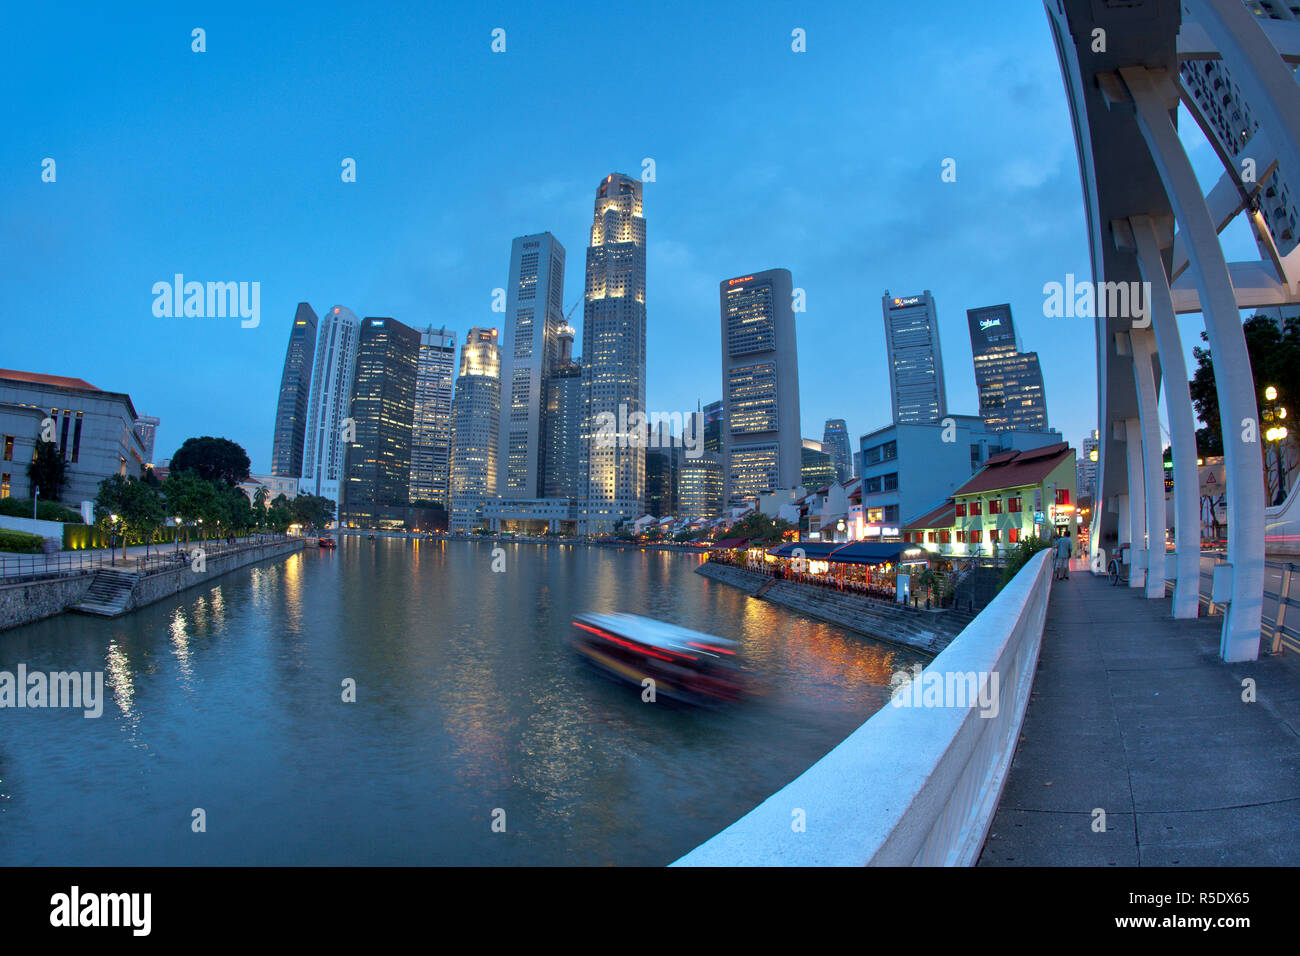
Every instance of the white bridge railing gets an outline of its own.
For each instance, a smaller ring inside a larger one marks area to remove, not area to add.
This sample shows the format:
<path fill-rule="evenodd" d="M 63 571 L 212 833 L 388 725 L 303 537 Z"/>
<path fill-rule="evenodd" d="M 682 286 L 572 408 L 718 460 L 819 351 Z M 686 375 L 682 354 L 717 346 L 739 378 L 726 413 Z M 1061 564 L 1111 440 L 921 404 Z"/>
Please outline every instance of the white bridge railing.
<path fill-rule="evenodd" d="M 810 769 L 723 831 L 675 862 L 674 866 L 742 866 L 972 865 L 977 861 L 1002 792 L 1019 735 L 1037 663 L 1053 570 L 1048 550 L 1035 555 L 1021 571 L 942 653 L 926 666 L 916 684 L 899 690 L 907 707 L 889 703 Z"/>

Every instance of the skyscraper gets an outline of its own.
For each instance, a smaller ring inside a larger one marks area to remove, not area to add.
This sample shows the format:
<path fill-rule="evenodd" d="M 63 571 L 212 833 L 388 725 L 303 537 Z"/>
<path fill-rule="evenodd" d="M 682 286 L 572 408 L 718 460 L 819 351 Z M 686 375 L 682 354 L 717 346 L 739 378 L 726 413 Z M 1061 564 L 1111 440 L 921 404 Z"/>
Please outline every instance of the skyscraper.
<path fill-rule="evenodd" d="M 724 426 L 722 430 L 725 499 L 729 504 L 781 488 L 793 488 L 801 482 L 801 446 L 798 371 L 791 274 L 787 269 L 774 269 L 721 281 L 720 290 Z"/>
<path fill-rule="evenodd" d="M 967 315 L 981 415 L 989 429 L 994 431 L 1027 430 L 1046 430 L 1048 426 L 1043 380 L 1037 352 L 1021 352 L 1009 304 L 967 310 Z"/>
<path fill-rule="evenodd" d="M 310 398 L 311 379 L 318 324 L 318 317 L 309 304 L 304 302 L 298 304 L 290 334 L 283 368 L 274 426 L 271 475 L 297 478 L 303 475 L 303 452 Z"/>
<path fill-rule="evenodd" d="M 319 326 L 303 455 L 303 472 L 299 490 L 306 493 L 323 496 L 339 504 L 344 471 L 344 454 L 343 432 L 345 421 L 349 417 L 354 388 L 356 360 L 360 322 L 349 309 L 336 305 L 327 312 Z"/>
<path fill-rule="evenodd" d="M 1078 495 L 1081 499 L 1085 497 L 1091 498 L 1095 496 L 1096 489 L 1098 465 L 1099 433 L 1098 429 L 1093 429 L 1088 436 L 1083 439 L 1081 456 L 1078 460 L 1076 471 L 1076 487 Z"/>
<path fill-rule="evenodd" d="M 704 433 L 703 446 L 705 451 L 721 454 L 722 450 L 722 428 L 724 416 L 721 400 L 707 404 L 703 407 L 704 423 Z"/>
<path fill-rule="evenodd" d="M 836 481 L 844 482 L 853 476 L 853 460 L 846 422 L 842 419 L 827 419 L 825 422 L 822 443 L 832 455 L 836 472 Z"/>
<path fill-rule="evenodd" d="M 645 513 L 657 518 L 676 514 L 678 507 L 678 488 L 679 466 L 683 456 L 679 454 L 680 449 L 672 447 L 660 447 L 646 450 L 646 474 Z"/>
<path fill-rule="evenodd" d="M 815 491 L 838 481 L 834 457 L 824 444 L 810 439 L 803 439 L 801 443 L 801 483 L 807 491 Z"/>
<path fill-rule="evenodd" d="M 411 502 L 433 501 L 447 508 L 451 441 L 451 414 L 456 363 L 454 334 L 444 328 L 434 331 L 430 325 L 421 335 L 416 381 L 416 394 L 412 436 L 409 494 Z"/>
<path fill-rule="evenodd" d="M 501 360 L 502 396 L 499 427 L 498 492 L 502 496 L 532 498 L 542 495 L 545 482 L 544 444 L 547 380 L 556 369 L 559 353 L 559 330 L 565 324 L 562 305 L 565 258 L 565 248 L 549 233 L 519 237 L 512 242 Z"/>
<path fill-rule="evenodd" d="M 558 338 L 560 350 L 556 368 L 547 380 L 544 423 L 544 468 L 543 497 L 577 499 L 586 492 L 581 470 L 582 450 L 581 434 L 583 418 L 581 365 L 572 357 L 572 347 L 576 331 L 566 323 L 560 328 Z"/>
<path fill-rule="evenodd" d="M 347 445 L 345 483 L 339 519 L 347 526 L 404 528 L 409 498 L 411 436 L 415 410 L 417 369 L 421 342 L 420 333 L 390 317 L 367 317 L 361 324 L 351 416 L 355 424 L 355 440 Z"/>
<path fill-rule="evenodd" d="M 723 513 L 723 470 L 721 453 L 707 451 L 695 458 L 682 454 L 678 460 L 677 516 L 688 520 L 717 518 Z"/>
<path fill-rule="evenodd" d="M 926 290 L 921 296 L 891 297 L 886 290 L 882 302 L 889 370 L 893 420 L 896 424 L 938 421 L 947 415 L 946 395 L 937 318 L 933 296 Z"/>
<path fill-rule="evenodd" d="M 469 531 L 481 525 L 486 499 L 497 494 L 500 399 L 500 352 L 497 329 L 471 328 L 462 348 L 461 359 L 452 410 L 452 450 L 450 468 L 450 530 Z"/>
<path fill-rule="evenodd" d="M 582 526 L 589 533 L 608 533 L 619 520 L 633 521 L 643 512 L 645 448 L 622 435 L 612 441 L 596 441 L 602 421 L 628 422 L 634 414 L 644 414 L 646 389 L 646 227 L 642 206 L 642 182 L 622 174 L 610 174 L 598 186 L 586 263 L 582 364 L 584 418 L 582 442 L 585 497 Z"/>
<path fill-rule="evenodd" d="M 145 456 L 144 464 L 154 464 L 154 449 L 157 429 L 160 424 L 160 419 L 155 416 L 142 416 L 137 417 L 134 422 L 134 429 L 143 447 Z"/>

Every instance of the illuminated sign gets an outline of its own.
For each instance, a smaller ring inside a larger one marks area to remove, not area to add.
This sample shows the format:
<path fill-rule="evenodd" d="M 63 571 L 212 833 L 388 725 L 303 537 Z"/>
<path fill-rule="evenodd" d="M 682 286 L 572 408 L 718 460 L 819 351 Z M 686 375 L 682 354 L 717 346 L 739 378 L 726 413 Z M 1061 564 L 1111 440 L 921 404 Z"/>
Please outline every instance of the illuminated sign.
<path fill-rule="evenodd" d="M 911 297 L 907 298 L 893 298 L 892 303 L 894 308 L 908 307 L 920 304 L 922 301 L 921 297 Z"/>
<path fill-rule="evenodd" d="M 733 285 L 750 281 L 754 278 L 752 275 L 741 278 L 735 278 L 728 280 L 728 285 Z"/>
<path fill-rule="evenodd" d="M 979 322 L 981 330 L 986 330 L 993 327 L 1000 326 L 1000 319 L 986 319 Z"/>

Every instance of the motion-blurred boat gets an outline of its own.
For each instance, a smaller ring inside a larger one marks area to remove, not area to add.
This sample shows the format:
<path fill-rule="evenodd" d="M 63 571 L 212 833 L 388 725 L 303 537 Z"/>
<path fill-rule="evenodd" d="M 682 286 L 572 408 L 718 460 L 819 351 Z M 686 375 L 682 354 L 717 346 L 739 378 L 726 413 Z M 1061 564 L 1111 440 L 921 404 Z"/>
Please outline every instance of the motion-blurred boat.
<path fill-rule="evenodd" d="M 736 655 L 739 646 L 737 642 L 645 617 L 623 613 L 584 613 L 574 620 L 573 642 L 576 650 L 601 671 L 617 679 L 645 688 L 646 679 L 653 680 L 655 694 L 694 704 L 710 704 L 739 700 L 743 691 Z"/>
<path fill-rule="evenodd" d="M 335 540 L 329 536 L 320 536 L 318 539 L 318 547 L 325 549 L 332 549 L 337 547 Z"/>

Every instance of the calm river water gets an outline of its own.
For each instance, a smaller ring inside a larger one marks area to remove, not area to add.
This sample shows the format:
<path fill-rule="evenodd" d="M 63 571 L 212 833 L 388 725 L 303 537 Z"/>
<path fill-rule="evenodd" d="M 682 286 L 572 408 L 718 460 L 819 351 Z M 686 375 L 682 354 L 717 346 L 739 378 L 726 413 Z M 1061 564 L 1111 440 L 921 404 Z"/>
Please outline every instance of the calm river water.
<path fill-rule="evenodd" d="M 920 659 L 909 652 L 789 613 L 695 574 L 698 556 L 557 545 L 506 544 L 506 571 L 493 574 L 490 543 L 342 538 L 337 552 L 311 551 L 232 574 L 114 621 L 68 614 L 0 634 L 0 671 L 104 671 L 106 704 L 99 720 L 72 710 L 0 709 L 0 865 L 667 864 L 717 832 L 806 769 L 887 701 L 890 674 Z M 590 671 L 566 644 L 572 616 L 583 611 L 633 611 L 738 640 L 755 693 L 741 704 L 711 712 L 641 702 L 639 689 L 617 685 Z M 356 680 L 356 703 L 342 702 L 342 681 Z M 205 811 L 206 833 L 191 829 L 195 808 Z M 505 832 L 492 832 L 493 812 L 504 811 Z"/>

